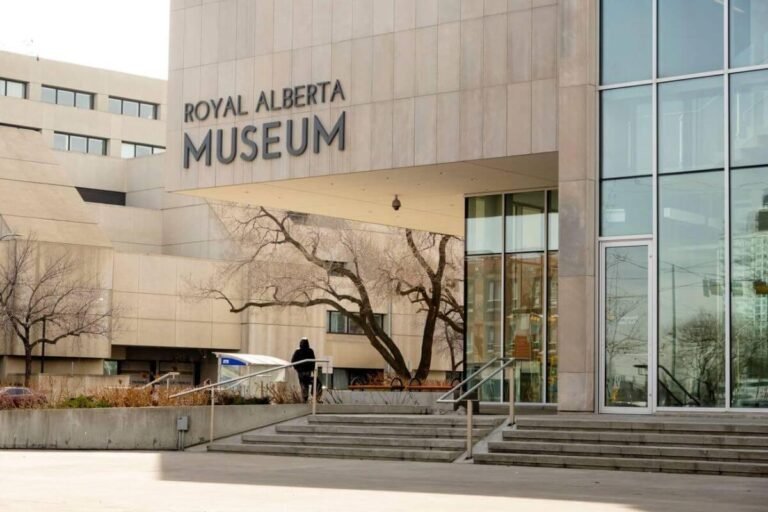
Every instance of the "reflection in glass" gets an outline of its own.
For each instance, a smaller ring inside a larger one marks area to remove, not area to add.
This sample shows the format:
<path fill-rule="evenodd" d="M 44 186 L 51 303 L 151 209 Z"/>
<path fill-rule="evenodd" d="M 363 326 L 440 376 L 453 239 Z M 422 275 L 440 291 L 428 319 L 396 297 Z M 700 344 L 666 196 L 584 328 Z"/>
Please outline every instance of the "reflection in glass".
<path fill-rule="evenodd" d="M 732 407 L 768 407 L 768 168 L 736 169 L 731 174 L 731 252 L 732 322 L 731 327 Z"/>
<path fill-rule="evenodd" d="M 501 255 L 495 256 L 474 256 L 466 258 L 467 285 L 466 298 L 467 296 L 466 311 L 467 324 L 466 335 L 466 357 L 468 373 L 473 371 L 492 359 L 501 355 L 501 322 L 502 308 Z M 487 386 L 482 388 L 480 398 L 484 400 L 497 401 L 501 398 L 500 390 L 501 386 L 500 378 L 488 382 Z"/>
<path fill-rule="evenodd" d="M 502 252 L 502 226 L 501 222 L 502 210 L 502 195 L 471 197 L 467 199 L 466 254 L 490 254 Z"/>
<path fill-rule="evenodd" d="M 548 191 L 548 223 L 547 227 L 548 235 L 548 249 L 556 251 L 559 247 L 559 195 L 557 190 Z"/>
<path fill-rule="evenodd" d="M 605 248 L 604 276 L 605 318 L 604 322 L 605 406 L 647 407 L 648 323 L 648 250 L 646 245 L 622 247 L 609 247 Z"/>
<path fill-rule="evenodd" d="M 722 171 L 660 177 L 659 182 L 659 245 L 658 278 L 659 302 L 658 405 L 663 406 L 687 406 L 724 407 L 724 324 L 725 320 L 724 273 L 724 180 Z"/>
<path fill-rule="evenodd" d="M 548 403 L 557 403 L 557 384 L 558 354 L 557 350 L 559 337 L 558 330 L 558 252 L 550 252 L 548 262 L 547 314 L 548 318 L 547 329 L 547 376 L 546 380 L 547 398 Z"/>
<path fill-rule="evenodd" d="M 731 135 L 731 166 L 763 165 L 768 164 L 768 100 L 768 70 L 755 72 L 739 73 L 731 75 L 730 97 Z"/>
<path fill-rule="evenodd" d="M 723 65 L 723 30 L 724 2 L 711 0 L 661 0 L 658 4 L 658 29 L 659 77 L 677 76 L 722 69 Z"/>
<path fill-rule="evenodd" d="M 602 141 L 601 146 L 601 170 L 603 178 L 625 177 L 650 174 L 652 170 L 652 88 L 647 86 L 607 90 L 602 93 L 601 120 Z"/>
<path fill-rule="evenodd" d="M 730 0 L 730 12 L 729 16 L 730 30 L 730 64 L 732 68 L 764 64 L 768 62 L 768 25 L 768 3 L 764 0 Z"/>
<path fill-rule="evenodd" d="M 7 97 L 12 97 L 24 99 L 25 97 L 25 85 L 20 82 L 9 81 L 5 83 L 7 88 L 6 93 Z"/>
<path fill-rule="evenodd" d="M 543 263 L 544 253 L 529 253 L 506 256 L 505 308 L 505 356 L 516 358 L 515 371 L 515 382 L 516 401 L 525 402 L 543 402 L 542 390 L 543 378 L 542 370 L 543 360 Z"/>
<path fill-rule="evenodd" d="M 712 77 L 700 79 L 690 80 L 660 84 L 659 89 L 659 172 L 679 172 L 693 170 L 704 170 L 721 168 L 724 164 L 724 132 L 723 77 Z"/>
<path fill-rule="evenodd" d="M 544 216 L 544 191 L 529 192 L 510 194 L 506 195 L 506 252 L 534 251 L 543 250 L 545 241 Z"/>
<path fill-rule="evenodd" d="M 602 0 L 600 7 L 601 13 L 601 83 L 606 84 L 627 82 L 651 78 L 652 66 L 652 0 Z"/>
<path fill-rule="evenodd" d="M 53 145 L 54 149 L 65 151 L 69 150 L 68 149 L 68 141 L 69 137 L 67 135 L 58 133 L 54 133 Z"/>
<path fill-rule="evenodd" d="M 88 138 L 88 153 L 98 155 L 103 155 L 106 153 L 105 148 L 105 141 L 101 139 L 95 138 Z"/>
<path fill-rule="evenodd" d="M 137 117 L 139 114 L 139 104 L 133 101 L 123 100 L 123 106 L 122 111 L 124 115 L 132 116 Z"/>
<path fill-rule="evenodd" d="M 92 98 L 90 94 L 82 93 L 77 92 L 75 96 L 76 100 L 74 105 L 78 108 L 85 109 L 92 109 Z"/>
<path fill-rule="evenodd" d="M 601 184 L 601 236 L 607 236 L 652 234 L 652 194 L 651 177 L 645 178 L 605 180 Z"/>
<path fill-rule="evenodd" d="M 121 148 L 121 158 L 127 159 L 128 158 L 135 158 L 135 145 L 133 144 L 123 142 Z"/>
<path fill-rule="evenodd" d="M 141 102 L 140 107 L 139 117 L 147 119 L 155 119 L 156 116 L 155 111 L 155 106 L 150 104 L 142 103 Z"/>

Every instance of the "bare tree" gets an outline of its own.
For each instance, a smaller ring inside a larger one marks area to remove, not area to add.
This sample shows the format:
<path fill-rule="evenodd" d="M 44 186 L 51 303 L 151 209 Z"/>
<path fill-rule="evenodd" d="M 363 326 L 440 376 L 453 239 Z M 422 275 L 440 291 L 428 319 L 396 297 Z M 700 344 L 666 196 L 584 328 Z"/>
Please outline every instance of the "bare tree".
<path fill-rule="evenodd" d="M 456 370 L 454 349 L 455 339 L 464 337 L 465 314 L 460 298 L 461 288 L 462 265 L 460 253 L 461 247 L 460 239 L 453 236 L 426 232 L 415 232 L 409 229 L 405 231 L 405 244 L 399 244 L 389 251 L 389 260 L 383 270 L 387 279 L 391 282 L 396 293 L 418 306 L 418 311 L 425 315 L 422 337 L 420 360 L 416 375 L 418 379 L 425 379 L 429 372 L 438 322 L 442 322 L 447 330 L 444 335 L 450 351 L 453 366 L 452 371 Z"/>
<path fill-rule="evenodd" d="M 50 251 L 41 251 L 42 246 L 33 236 L 22 240 L 7 243 L 6 258 L 0 262 L 0 324 L 23 344 L 25 359 L 25 385 L 29 385 L 32 368 L 32 353 L 34 348 L 41 344 L 55 345 L 63 340 L 88 336 L 108 337 L 111 332 L 111 323 L 117 316 L 109 301 L 104 299 L 95 276 L 87 276 L 83 264 L 70 252 L 49 246 Z"/>
<path fill-rule="evenodd" d="M 410 296 L 399 276 L 405 273 L 386 267 L 391 260 L 385 239 L 391 240 L 391 236 L 377 237 L 368 232 L 355 229 L 343 221 L 324 219 L 322 225 L 306 224 L 306 217 L 284 212 L 273 212 L 260 207 L 238 208 L 224 207 L 220 214 L 225 225 L 232 226 L 232 231 L 247 256 L 223 275 L 215 276 L 207 285 L 197 286 L 202 295 L 226 301 L 234 314 L 251 308 L 290 307 L 305 308 L 323 306 L 337 312 L 361 332 L 389 366 L 401 377 L 410 378 L 411 372 L 400 348 L 378 319 L 377 313 L 396 295 Z M 446 295 L 432 285 L 423 285 L 425 305 L 422 309 L 427 317 L 422 335 L 421 361 L 415 376 L 424 379 L 428 374 L 437 319 L 445 317 L 456 321 L 456 316 L 451 311 L 454 306 L 445 306 L 442 301 Z M 409 255 L 438 275 L 438 284 L 443 282 L 447 263 L 438 256 L 436 266 L 424 252 L 429 247 L 420 247 L 410 231 L 404 240 L 413 246 Z M 245 271 L 249 299 L 239 302 L 224 292 L 224 283 Z"/>

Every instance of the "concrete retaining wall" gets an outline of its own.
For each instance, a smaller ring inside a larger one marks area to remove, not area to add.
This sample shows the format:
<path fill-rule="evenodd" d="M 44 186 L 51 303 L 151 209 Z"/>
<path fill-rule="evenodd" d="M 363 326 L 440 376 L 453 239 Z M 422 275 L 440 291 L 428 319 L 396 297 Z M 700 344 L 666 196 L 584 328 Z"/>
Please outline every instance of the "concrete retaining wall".
<path fill-rule="evenodd" d="M 190 416 L 190 430 L 186 433 L 185 447 L 209 441 L 210 408 L 206 406 L 192 407 L 115 408 L 95 409 L 40 409 L 0 411 L 0 448 L 101 450 L 110 449 L 145 450 L 172 450 L 177 448 L 176 417 L 184 415 Z M 215 437 L 220 438 L 305 415 L 310 412 L 309 406 L 302 404 L 292 405 L 249 405 L 215 406 Z"/>

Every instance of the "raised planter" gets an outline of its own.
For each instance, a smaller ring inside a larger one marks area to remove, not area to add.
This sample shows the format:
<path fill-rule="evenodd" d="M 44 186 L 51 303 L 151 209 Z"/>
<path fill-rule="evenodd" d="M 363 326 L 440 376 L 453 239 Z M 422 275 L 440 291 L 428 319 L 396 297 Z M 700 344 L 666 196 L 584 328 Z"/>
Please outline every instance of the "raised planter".
<path fill-rule="evenodd" d="M 185 437 L 185 447 L 208 441 L 210 407 L 205 406 L 184 407 L 109 408 L 99 409 L 32 409 L 0 411 L 0 449 L 16 448 L 21 449 L 130 450 L 173 450 L 177 448 L 176 419 L 180 416 L 189 416 L 189 429 Z M 287 405 L 247 405 L 215 406 L 215 438 L 222 438 L 308 414 L 310 410 L 307 404 L 291 404 Z"/>

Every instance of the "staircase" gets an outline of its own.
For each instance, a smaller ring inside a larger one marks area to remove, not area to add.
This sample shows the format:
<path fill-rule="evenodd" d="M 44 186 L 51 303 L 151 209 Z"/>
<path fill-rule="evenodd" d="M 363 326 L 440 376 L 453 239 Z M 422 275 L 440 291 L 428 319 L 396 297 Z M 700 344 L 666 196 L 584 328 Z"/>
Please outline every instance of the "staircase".
<path fill-rule="evenodd" d="M 474 463 L 558 467 L 755 476 L 768 476 L 768 418 L 752 418 L 721 415 L 716 417 L 696 415 L 684 416 L 559 415 L 518 417 L 515 427 L 504 429 L 497 440 L 489 440 L 487 453 L 475 453 Z"/>
<path fill-rule="evenodd" d="M 238 438 L 220 441 L 208 446 L 209 451 L 341 458 L 406 460 L 440 462 L 452 462 L 465 452 L 466 444 L 466 417 L 457 415 L 401 414 L 318 414 L 244 434 Z M 476 441 L 486 436 L 504 421 L 506 417 L 485 416 L 474 418 L 473 436 Z"/>

